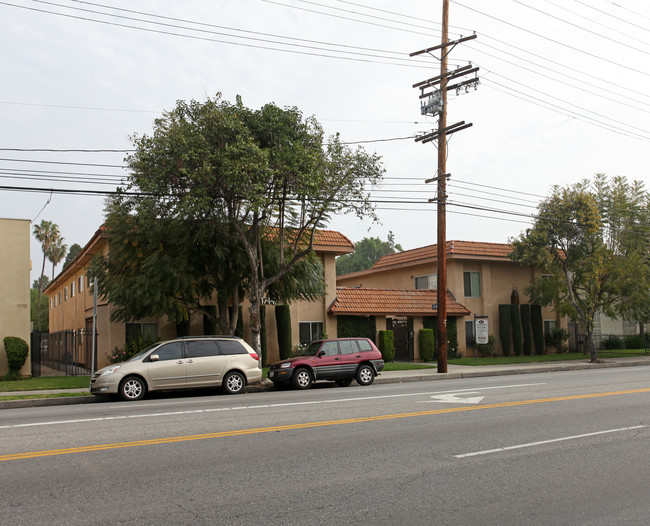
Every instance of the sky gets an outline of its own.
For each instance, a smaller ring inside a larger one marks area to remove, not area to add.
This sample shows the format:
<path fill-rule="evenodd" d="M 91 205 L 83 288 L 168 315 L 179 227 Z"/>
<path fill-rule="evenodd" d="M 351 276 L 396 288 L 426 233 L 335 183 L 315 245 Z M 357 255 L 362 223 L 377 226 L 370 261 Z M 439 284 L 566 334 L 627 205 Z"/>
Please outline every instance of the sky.
<path fill-rule="evenodd" d="M 257 109 L 267 103 L 298 107 L 305 116 L 315 116 L 329 135 L 340 133 L 342 140 L 382 156 L 385 179 L 373 192 L 379 223 L 350 216 L 335 217 L 328 226 L 356 242 L 366 237 L 393 238 L 406 250 L 436 243 L 435 187 L 423 181 L 436 175 L 436 143 L 421 144 L 413 138 L 436 128 L 438 119 L 420 114 L 419 92 L 412 84 L 439 74 L 439 52 L 409 58 L 409 54 L 441 43 L 442 0 L 372 0 L 108 0 L 93 2 L 66 0 L 0 0 L 0 37 L 2 73 L 0 87 L 0 217 L 56 222 L 66 243 L 85 245 L 104 220 L 105 192 L 112 192 L 127 175 L 123 160 L 134 136 L 152 133 L 154 120 L 180 100 L 204 101 L 218 93 L 232 103 L 239 94 L 246 106 Z M 449 137 L 447 157 L 448 187 L 447 239 L 506 243 L 530 226 L 537 205 L 555 185 L 569 185 L 602 173 L 650 183 L 650 90 L 650 3 L 643 0 L 450 0 L 449 40 L 476 34 L 476 39 L 453 46 L 448 56 L 449 70 L 470 64 L 480 67 L 478 88 L 449 94 L 447 124 L 465 121 L 473 126 Z M 31 238 L 32 280 L 38 276 L 42 261 L 39 244 Z"/>

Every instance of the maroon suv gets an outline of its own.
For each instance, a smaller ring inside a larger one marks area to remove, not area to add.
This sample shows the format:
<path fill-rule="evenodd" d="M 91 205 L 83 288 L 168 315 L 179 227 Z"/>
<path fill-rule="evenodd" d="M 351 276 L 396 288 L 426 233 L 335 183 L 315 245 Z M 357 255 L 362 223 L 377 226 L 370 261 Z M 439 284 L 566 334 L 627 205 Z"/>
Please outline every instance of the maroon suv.
<path fill-rule="evenodd" d="M 315 341 L 310 343 L 299 356 L 273 363 L 269 369 L 268 377 L 278 387 L 291 385 L 299 389 L 308 389 L 316 380 L 333 380 L 340 386 L 349 386 L 354 378 L 360 386 L 366 386 L 372 384 L 375 377 L 383 370 L 384 364 L 381 353 L 368 338 L 338 338 Z"/>

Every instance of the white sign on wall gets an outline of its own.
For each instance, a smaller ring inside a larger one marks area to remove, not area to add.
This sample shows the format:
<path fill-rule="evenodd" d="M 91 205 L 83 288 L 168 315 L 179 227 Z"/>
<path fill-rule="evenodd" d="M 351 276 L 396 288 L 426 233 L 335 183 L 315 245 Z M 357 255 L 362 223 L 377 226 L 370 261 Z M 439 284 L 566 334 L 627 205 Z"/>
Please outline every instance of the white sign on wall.
<path fill-rule="evenodd" d="M 475 330 L 476 340 L 477 344 L 487 344 L 489 340 L 489 336 L 488 321 L 487 317 L 477 317 L 475 320 Z"/>

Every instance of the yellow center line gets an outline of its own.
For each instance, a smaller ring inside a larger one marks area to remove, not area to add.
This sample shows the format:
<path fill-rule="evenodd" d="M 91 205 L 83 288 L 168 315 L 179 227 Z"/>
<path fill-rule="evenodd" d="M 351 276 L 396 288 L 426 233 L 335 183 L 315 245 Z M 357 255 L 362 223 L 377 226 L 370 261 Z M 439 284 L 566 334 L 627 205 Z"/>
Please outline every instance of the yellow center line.
<path fill-rule="evenodd" d="M 556 402 L 650 392 L 650 388 L 637 389 L 538 399 L 440 409 L 403 413 L 334 420 L 329 421 L 313 422 L 247 429 L 183 436 L 153 439 L 109 444 L 102 444 L 69 448 L 2 455 L 0 455 L 0 461 L 16 460 L 115 449 L 174 443 L 189 441 L 210 439 L 284 431 L 359 423 L 451 413 L 528 405 L 535 404 Z"/>

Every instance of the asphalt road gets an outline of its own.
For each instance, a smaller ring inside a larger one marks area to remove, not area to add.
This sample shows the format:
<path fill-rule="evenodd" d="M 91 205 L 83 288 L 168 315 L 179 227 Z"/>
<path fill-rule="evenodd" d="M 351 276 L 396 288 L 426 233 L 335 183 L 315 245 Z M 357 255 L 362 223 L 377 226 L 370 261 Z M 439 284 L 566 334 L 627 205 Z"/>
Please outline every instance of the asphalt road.
<path fill-rule="evenodd" d="M 122 402 L 5 410 L 0 414 L 0 524 L 297 524 L 370 524 L 593 525 L 646 524 L 650 521 L 650 387 L 648 367 L 627 368 L 379 385 L 343 388 L 327 385 L 304 392 L 286 391 L 238 395 L 163 397 L 132 403 Z"/>

